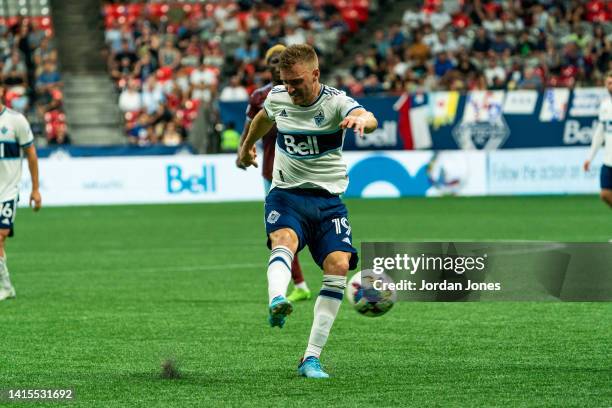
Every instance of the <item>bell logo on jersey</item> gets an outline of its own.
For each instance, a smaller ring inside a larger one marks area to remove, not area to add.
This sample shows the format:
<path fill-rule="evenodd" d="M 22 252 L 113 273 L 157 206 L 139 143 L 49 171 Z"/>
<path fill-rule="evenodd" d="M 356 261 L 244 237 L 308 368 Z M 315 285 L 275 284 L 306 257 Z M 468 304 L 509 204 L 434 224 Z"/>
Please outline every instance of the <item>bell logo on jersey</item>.
<path fill-rule="evenodd" d="M 295 137 L 290 135 L 283 135 L 284 139 L 285 149 L 287 153 L 297 155 L 303 156 L 316 155 L 320 154 L 317 138 L 309 135 L 304 137 L 304 141 L 297 143 Z"/>

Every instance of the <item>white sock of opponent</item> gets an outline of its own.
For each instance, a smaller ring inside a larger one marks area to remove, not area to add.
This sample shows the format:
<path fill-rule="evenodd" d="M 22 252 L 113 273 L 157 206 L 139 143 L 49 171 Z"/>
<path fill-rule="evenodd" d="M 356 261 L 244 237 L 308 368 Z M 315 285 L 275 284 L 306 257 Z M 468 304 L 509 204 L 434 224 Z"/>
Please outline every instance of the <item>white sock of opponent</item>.
<path fill-rule="evenodd" d="M 303 358 L 311 356 L 319 357 L 326 342 L 332 326 L 342 302 L 344 291 L 346 287 L 346 277 L 333 275 L 323 275 L 323 284 L 314 306 L 314 319 L 307 348 Z"/>
<path fill-rule="evenodd" d="M 300 289 L 307 290 L 308 290 L 308 287 L 305 281 L 303 281 L 295 285 L 295 287 Z"/>
<path fill-rule="evenodd" d="M 10 281 L 7 264 L 6 261 L 6 256 L 0 256 L 0 288 L 4 288 L 8 289 L 12 286 Z"/>
<path fill-rule="evenodd" d="M 276 246 L 271 252 L 267 273 L 268 281 L 269 304 L 276 296 L 286 296 L 287 288 L 291 280 L 291 267 L 294 255 L 290 249 L 284 246 Z"/>

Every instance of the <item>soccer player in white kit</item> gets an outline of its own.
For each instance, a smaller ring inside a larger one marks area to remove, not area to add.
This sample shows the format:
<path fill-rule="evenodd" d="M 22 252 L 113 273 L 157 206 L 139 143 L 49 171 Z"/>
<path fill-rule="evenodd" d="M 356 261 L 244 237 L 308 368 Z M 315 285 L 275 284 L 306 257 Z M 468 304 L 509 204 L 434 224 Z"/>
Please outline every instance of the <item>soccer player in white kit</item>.
<path fill-rule="evenodd" d="M 22 114 L 6 107 L 0 102 L 0 300 L 15 297 L 16 293 L 10 281 L 5 250 L 5 242 L 13 233 L 22 169 L 22 161 L 24 154 L 27 159 L 31 178 L 32 188 L 29 201 L 35 212 L 41 208 L 41 196 L 39 191 L 38 162 L 35 146 L 33 144 L 33 135 L 28 122 Z M 4 89 L 0 84 L 0 100 L 1 102 L 4 95 Z"/>
<path fill-rule="evenodd" d="M 596 129 L 593 135 L 589 157 L 584 164 L 584 170 L 589 171 L 591 163 L 602 144 L 604 144 L 604 151 L 603 164 L 600 177 L 601 191 L 600 195 L 602 200 L 612 208 L 612 70 L 606 74 L 605 85 L 609 93 L 609 97 L 605 98 L 600 105 L 598 121 Z"/>
<path fill-rule="evenodd" d="M 266 198 L 265 211 L 266 232 L 271 253 L 268 265 L 269 324 L 273 327 L 282 327 L 293 306 L 286 296 L 286 290 L 291 278 L 290 266 L 296 253 L 308 245 L 313 258 L 323 271 L 322 287 L 314 307 L 314 318 L 306 350 L 298 367 L 299 375 L 310 378 L 329 378 L 321 366 L 319 358 L 341 304 L 346 283 L 347 271 L 357 268 L 357 251 L 352 245 L 352 235 L 347 210 L 340 197 L 348 185 L 347 167 L 341 153 L 346 129 L 352 129 L 360 137 L 375 130 L 379 124 L 373 114 L 343 92 L 319 83 L 320 73 L 316 53 L 310 45 L 291 45 L 280 55 L 280 74 L 283 85 L 275 86 L 267 96 L 263 108 L 253 119 L 241 149 L 240 160 L 245 167 L 256 164 L 254 144 L 276 124 L 277 130 L 272 188 Z"/>

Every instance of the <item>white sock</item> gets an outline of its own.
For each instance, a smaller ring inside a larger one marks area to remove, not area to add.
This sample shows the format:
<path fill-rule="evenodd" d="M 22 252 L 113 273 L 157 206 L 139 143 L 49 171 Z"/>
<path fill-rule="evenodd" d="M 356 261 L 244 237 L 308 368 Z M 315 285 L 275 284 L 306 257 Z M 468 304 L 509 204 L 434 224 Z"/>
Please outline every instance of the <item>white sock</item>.
<path fill-rule="evenodd" d="M 305 281 L 303 281 L 295 285 L 295 287 L 299 289 L 308 290 L 308 287 Z"/>
<path fill-rule="evenodd" d="M 12 286 L 10 281 L 7 264 L 6 261 L 6 256 L 2 257 L 0 257 L 0 287 L 9 288 Z"/>
<path fill-rule="evenodd" d="M 303 358 L 311 356 L 319 357 L 326 342 L 332 326 L 342 302 L 344 291 L 346 287 L 346 277 L 333 275 L 323 275 L 323 284 L 314 306 L 314 318 L 307 348 Z"/>
<path fill-rule="evenodd" d="M 276 296 L 286 296 L 287 288 L 291 280 L 291 267 L 293 260 L 293 254 L 290 249 L 284 246 L 276 246 L 271 252 L 267 273 L 268 281 L 269 304 Z"/>

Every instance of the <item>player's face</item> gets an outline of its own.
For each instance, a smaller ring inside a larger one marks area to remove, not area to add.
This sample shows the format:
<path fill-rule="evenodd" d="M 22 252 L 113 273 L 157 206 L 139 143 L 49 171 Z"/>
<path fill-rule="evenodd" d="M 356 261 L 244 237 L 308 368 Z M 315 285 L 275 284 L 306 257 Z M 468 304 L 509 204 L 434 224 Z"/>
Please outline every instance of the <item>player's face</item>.
<path fill-rule="evenodd" d="M 606 79 L 605 84 L 607 89 L 611 96 L 612 94 L 612 77 L 608 76 Z"/>
<path fill-rule="evenodd" d="M 268 68 L 270 71 L 273 84 L 276 85 L 282 84 L 282 82 L 280 78 L 280 69 L 279 65 L 280 61 L 280 53 L 281 55 L 280 51 L 279 53 L 272 54 L 268 61 Z"/>
<path fill-rule="evenodd" d="M 291 69 L 281 69 L 280 74 L 280 79 L 285 86 L 294 104 L 299 105 L 308 105 L 314 100 L 320 73 L 318 68 L 313 69 L 306 64 L 299 63 L 294 65 Z"/>

